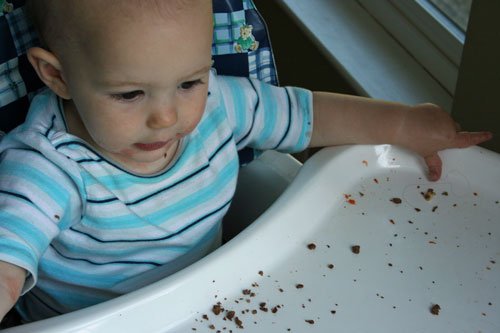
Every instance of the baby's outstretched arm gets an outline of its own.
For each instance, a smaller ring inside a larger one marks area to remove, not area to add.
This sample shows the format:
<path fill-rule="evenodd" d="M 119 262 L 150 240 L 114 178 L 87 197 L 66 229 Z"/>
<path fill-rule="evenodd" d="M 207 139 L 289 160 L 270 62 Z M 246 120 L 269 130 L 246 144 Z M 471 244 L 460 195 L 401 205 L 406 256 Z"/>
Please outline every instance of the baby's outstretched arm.
<path fill-rule="evenodd" d="M 462 132 L 459 127 L 447 112 L 434 104 L 421 104 L 412 106 L 360 97 L 329 93 L 316 92 L 313 97 L 314 117 L 314 125 L 311 143 L 312 147 L 348 144 L 395 144 L 414 151 L 423 157 L 429 170 L 429 179 L 434 181 L 440 179 L 442 168 L 441 160 L 437 153 L 441 150 L 449 148 L 464 148 L 489 140 L 493 135 L 489 132 Z"/>
<path fill-rule="evenodd" d="M 20 295 L 26 276 L 26 272 L 24 269 L 6 262 L 0 261 L 0 323 L 4 317 L 7 313 L 15 304 Z"/>

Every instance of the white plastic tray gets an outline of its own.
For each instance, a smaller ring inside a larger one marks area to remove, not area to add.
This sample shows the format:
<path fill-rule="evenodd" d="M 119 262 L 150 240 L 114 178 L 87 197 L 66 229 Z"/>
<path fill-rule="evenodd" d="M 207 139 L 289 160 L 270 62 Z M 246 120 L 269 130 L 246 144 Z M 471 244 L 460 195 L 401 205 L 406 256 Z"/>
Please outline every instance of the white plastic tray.
<path fill-rule="evenodd" d="M 138 291 L 99 305 L 47 321 L 19 327 L 11 332 L 217 332 L 289 332 L 500 332 L 500 155 L 477 147 L 443 152 L 444 168 L 442 180 L 434 183 L 427 181 L 421 159 L 394 147 L 385 145 L 342 147 L 322 150 L 304 165 L 291 185 L 272 207 L 254 223 L 224 246 L 202 260 L 170 277 Z M 235 312 L 234 318 L 228 319 L 225 311 L 216 316 L 211 308 L 218 303 L 226 310 Z M 436 194 L 428 200 L 422 195 L 431 189 Z M 436 304 L 440 306 L 439 314 L 431 314 L 431 308 Z M 360 247 L 357 255 L 351 248 L 356 245 Z M 241 322 L 242 329 L 238 328 L 236 316 Z"/>

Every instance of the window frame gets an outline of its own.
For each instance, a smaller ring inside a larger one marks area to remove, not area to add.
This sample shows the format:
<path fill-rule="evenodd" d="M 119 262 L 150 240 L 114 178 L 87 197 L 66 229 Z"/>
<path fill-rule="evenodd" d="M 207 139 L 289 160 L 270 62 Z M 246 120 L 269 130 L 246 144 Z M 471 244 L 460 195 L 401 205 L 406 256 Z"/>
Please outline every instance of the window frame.
<path fill-rule="evenodd" d="M 454 95 L 465 37 L 465 34 L 438 9 L 427 0 L 355 0 L 375 19 L 441 84 L 450 94 Z"/>
<path fill-rule="evenodd" d="M 447 89 L 406 49 L 402 45 L 383 25 L 356 0 L 314 0 L 314 2 L 299 0 L 275 0 L 283 9 L 297 24 L 340 73 L 348 80 L 359 95 L 411 104 L 430 102 L 440 105 L 447 111 L 451 111 L 453 100 L 453 94 Z M 313 64 L 303 64 L 303 66 L 310 66 Z M 292 40 L 294 36 L 286 36 Z M 375 2 L 380 0 L 371 0 Z"/>

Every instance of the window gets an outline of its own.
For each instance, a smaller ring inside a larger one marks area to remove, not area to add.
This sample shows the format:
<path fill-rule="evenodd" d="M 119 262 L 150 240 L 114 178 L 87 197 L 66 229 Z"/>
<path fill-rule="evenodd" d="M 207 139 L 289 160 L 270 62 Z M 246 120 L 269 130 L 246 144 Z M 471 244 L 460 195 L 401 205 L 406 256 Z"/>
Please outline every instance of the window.
<path fill-rule="evenodd" d="M 407 51 L 413 57 L 444 87 L 449 94 L 453 96 L 457 79 L 469 13 L 472 0 L 358 0 L 362 7 L 370 13 Z"/>

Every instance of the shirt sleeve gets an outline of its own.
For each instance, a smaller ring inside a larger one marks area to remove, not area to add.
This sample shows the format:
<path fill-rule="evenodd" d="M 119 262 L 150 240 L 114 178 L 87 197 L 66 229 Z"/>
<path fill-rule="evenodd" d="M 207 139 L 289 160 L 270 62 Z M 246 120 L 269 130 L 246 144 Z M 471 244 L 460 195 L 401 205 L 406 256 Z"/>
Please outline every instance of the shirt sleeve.
<path fill-rule="evenodd" d="M 277 87 L 254 79 L 224 76 L 217 76 L 218 85 L 221 98 L 234 134 L 238 149 L 249 147 L 260 150 L 275 150 L 288 153 L 301 151 L 307 148 L 311 138 L 313 121 L 312 102 L 312 94 L 309 90 L 293 87 Z"/>
<path fill-rule="evenodd" d="M 54 238 L 63 230 L 70 227 L 74 221 L 81 216 L 81 197 L 76 185 L 68 175 L 38 152 L 27 149 L 9 149 L 0 154 L 0 260 L 11 263 L 25 269 L 28 273 L 22 293 L 24 293 L 33 287 L 37 280 L 37 268 L 40 259 Z"/>

